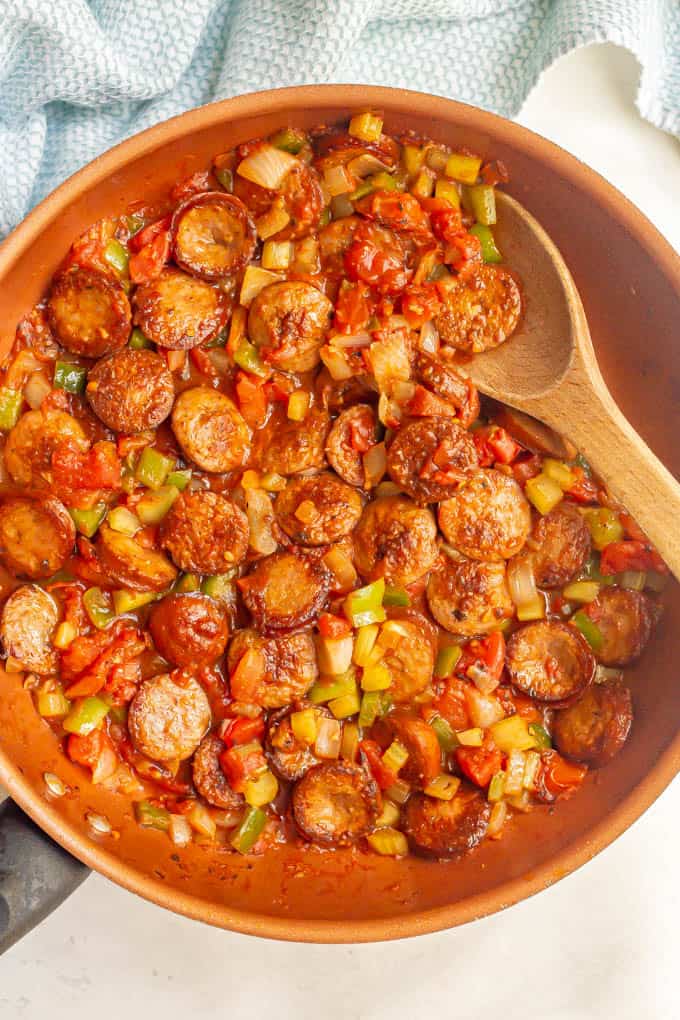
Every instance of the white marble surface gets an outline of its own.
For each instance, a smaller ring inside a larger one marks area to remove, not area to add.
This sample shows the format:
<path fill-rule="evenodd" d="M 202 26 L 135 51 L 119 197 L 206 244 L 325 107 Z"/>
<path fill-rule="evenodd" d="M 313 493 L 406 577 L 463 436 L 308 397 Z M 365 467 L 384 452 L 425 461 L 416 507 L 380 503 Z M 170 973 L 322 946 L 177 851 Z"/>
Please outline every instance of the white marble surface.
<path fill-rule="evenodd" d="M 680 829 L 680 785 L 676 782 L 632 829 L 586 867 L 535 898 L 499 915 L 454 931 L 391 944 L 349 947 L 277 944 L 217 931 L 169 914 L 93 875 L 59 910 L 0 960 L 0 1017 L 4 1020 L 64 1020 L 162 1017 L 166 1020 L 200 1020 L 220 1016 L 243 1020 L 269 1014 L 284 1020 L 416 1020 L 430 1016 L 466 1018 L 497 1015 L 513 1020 L 530 1016 L 540 1020 L 671 1020 L 680 1016 L 680 993 L 675 979 L 680 951 L 680 887 L 677 864 Z M 519 120 L 557 142 L 603 174 L 637 204 L 680 250 L 680 143 L 643 122 L 632 104 L 638 69 L 631 56 L 611 47 L 597 47 L 569 56 L 549 71 L 531 96 Z"/>

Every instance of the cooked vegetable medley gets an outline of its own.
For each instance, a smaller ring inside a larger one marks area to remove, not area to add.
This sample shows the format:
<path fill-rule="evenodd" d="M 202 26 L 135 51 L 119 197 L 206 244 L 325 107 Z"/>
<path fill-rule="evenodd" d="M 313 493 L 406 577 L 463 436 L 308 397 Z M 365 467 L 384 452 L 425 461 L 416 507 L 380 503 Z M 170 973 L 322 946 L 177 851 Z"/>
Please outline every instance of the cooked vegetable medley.
<path fill-rule="evenodd" d="M 0 381 L 2 468 L 0 495 L 1 635 L 7 673 L 18 673 L 71 760 L 132 804 L 139 824 L 161 831 L 180 847 L 192 840 L 254 854 L 286 839 L 398 856 L 413 852 L 437 858 L 453 858 L 502 833 L 514 814 L 567 797 L 622 749 L 634 714 L 622 670 L 642 653 L 655 624 L 667 569 L 636 524 L 610 497 L 569 443 L 524 415 L 481 399 L 464 371 L 465 360 L 508 340 L 522 315 L 521 287 L 494 241 L 495 186 L 508 180 L 504 165 L 415 136 L 390 137 L 376 113 L 359 113 L 343 126 L 283 130 L 215 156 L 212 167 L 178 183 L 163 203 L 100 221 L 73 243 L 43 300 L 22 320 Z M 49 773 L 51 791 L 64 785 Z"/>

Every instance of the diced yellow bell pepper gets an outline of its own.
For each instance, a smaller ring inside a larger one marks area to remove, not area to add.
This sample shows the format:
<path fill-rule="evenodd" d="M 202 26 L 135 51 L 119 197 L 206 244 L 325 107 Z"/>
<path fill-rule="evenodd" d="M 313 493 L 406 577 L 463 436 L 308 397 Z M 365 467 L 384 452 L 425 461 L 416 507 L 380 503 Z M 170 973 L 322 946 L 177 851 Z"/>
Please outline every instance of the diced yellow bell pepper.
<path fill-rule="evenodd" d="M 528 499 L 542 515 L 546 515 L 558 505 L 563 498 L 563 491 L 556 481 L 544 473 L 540 473 L 526 482 L 525 490 Z"/>

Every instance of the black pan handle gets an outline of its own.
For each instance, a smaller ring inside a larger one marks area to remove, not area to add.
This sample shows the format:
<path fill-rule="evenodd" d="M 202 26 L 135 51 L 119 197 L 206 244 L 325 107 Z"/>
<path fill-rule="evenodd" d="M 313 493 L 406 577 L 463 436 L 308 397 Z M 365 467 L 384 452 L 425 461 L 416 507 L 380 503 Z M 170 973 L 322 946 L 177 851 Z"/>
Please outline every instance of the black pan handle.
<path fill-rule="evenodd" d="M 77 888 L 89 873 L 89 869 L 51 839 L 11 800 L 7 799 L 0 807 L 0 954 L 6 950 L 39 923 Z"/>

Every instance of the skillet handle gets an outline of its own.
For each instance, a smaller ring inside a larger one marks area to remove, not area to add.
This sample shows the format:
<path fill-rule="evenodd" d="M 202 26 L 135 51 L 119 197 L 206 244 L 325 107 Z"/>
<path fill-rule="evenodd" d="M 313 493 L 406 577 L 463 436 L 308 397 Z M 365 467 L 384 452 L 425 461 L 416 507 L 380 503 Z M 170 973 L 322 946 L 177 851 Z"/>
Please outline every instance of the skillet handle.
<path fill-rule="evenodd" d="M 75 890 L 89 873 L 89 869 L 51 839 L 11 800 L 7 799 L 0 807 L 0 953 L 5 951 L 41 921 Z"/>

